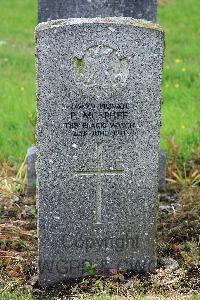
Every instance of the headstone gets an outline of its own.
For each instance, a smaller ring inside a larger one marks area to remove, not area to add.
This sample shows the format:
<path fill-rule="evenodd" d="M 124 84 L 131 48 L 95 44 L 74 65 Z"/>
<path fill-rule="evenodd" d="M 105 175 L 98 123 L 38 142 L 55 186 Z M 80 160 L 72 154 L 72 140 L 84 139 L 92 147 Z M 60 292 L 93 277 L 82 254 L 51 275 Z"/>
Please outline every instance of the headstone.
<path fill-rule="evenodd" d="M 27 152 L 26 161 L 26 169 L 27 187 L 27 195 L 30 196 L 35 195 L 36 189 L 36 170 L 35 166 L 36 162 L 36 152 L 37 148 L 35 146 L 33 147 L 28 148 Z"/>
<path fill-rule="evenodd" d="M 69 0 L 38 0 L 38 23 L 43 22 L 50 20 L 72 18 L 79 18 L 83 17 L 87 18 L 100 17 L 117 17 L 121 16 L 128 17 L 132 17 L 138 19 L 144 19 L 155 22 L 156 20 L 156 16 L 157 0 L 99 0 L 75 0 L 77 1 Z"/>
<path fill-rule="evenodd" d="M 165 192 L 166 190 L 166 156 L 165 152 L 161 151 L 160 150 L 159 161 L 159 177 L 158 175 L 159 182 L 159 186 L 158 188 L 159 192 Z"/>
<path fill-rule="evenodd" d="M 112 270 L 134 270 L 140 272 L 150 272 L 156 268 L 155 243 L 156 204 L 157 200 L 159 151 L 160 109 L 161 98 L 160 93 L 163 51 L 163 33 L 161 28 L 155 24 L 130 18 L 95 18 L 93 19 L 75 19 L 51 21 L 39 24 L 36 28 L 37 52 L 37 108 L 38 112 L 37 129 L 38 154 L 37 171 L 38 178 L 39 240 L 39 282 L 41 286 L 50 285 L 71 278 L 81 277 L 90 274 L 91 270 L 98 274 L 104 274 Z"/>

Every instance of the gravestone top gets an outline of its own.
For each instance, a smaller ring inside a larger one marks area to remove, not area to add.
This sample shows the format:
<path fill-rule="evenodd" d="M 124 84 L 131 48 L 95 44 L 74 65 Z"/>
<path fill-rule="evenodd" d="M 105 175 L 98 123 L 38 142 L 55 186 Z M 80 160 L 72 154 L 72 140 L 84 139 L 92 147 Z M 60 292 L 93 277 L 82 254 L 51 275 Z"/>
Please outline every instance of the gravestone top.
<path fill-rule="evenodd" d="M 156 268 L 155 239 L 156 204 L 158 185 L 160 110 L 161 97 L 160 92 L 163 51 L 163 32 L 159 26 L 148 22 L 121 17 L 117 18 L 76 19 L 52 21 L 38 25 L 36 29 L 37 47 L 36 51 L 37 65 L 37 143 L 38 149 L 37 174 L 38 190 L 39 285 L 49 285 L 68 279 L 88 275 L 87 265 L 95 267 L 96 274 L 106 274 L 112 269 L 120 270 L 134 270 L 140 272 L 150 272 Z"/>
<path fill-rule="evenodd" d="M 132 0 L 128 1 L 124 0 L 68 0 L 38 0 L 38 23 L 43 22 L 51 20 L 59 19 L 76 18 L 88 18 L 99 17 L 103 18 L 108 17 L 131 17 L 137 19 L 144 19 L 155 22 L 156 18 L 156 14 L 157 0 Z"/>
<path fill-rule="evenodd" d="M 85 18 L 73 18 L 65 19 L 53 20 L 45 22 L 39 23 L 36 27 L 36 33 L 40 31 L 49 29 L 54 28 L 61 27 L 78 24 L 78 25 L 95 24 L 115 25 L 119 25 L 130 26 L 155 30 L 163 32 L 163 28 L 159 25 L 146 20 L 134 19 L 130 17 L 120 17 L 104 18 L 100 18 L 96 17 L 98 18 L 89 18 L 91 19 Z"/>

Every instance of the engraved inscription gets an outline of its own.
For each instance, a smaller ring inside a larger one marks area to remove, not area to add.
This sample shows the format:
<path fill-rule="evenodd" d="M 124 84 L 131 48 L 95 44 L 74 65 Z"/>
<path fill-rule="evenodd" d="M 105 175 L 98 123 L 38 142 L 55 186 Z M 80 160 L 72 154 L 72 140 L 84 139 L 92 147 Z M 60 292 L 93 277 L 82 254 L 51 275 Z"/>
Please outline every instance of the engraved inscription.
<path fill-rule="evenodd" d="M 109 46 L 103 45 L 97 45 L 89 48 L 82 54 L 76 56 L 73 61 L 74 71 L 74 79 L 77 86 L 81 89 L 83 93 L 88 94 L 92 94 L 100 96 L 109 96 L 111 93 L 118 92 L 126 85 L 126 83 L 129 71 L 128 70 L 128 61 L 126 57 L 118 51 Z"/>
<path fill-rule="evenodd" d="M 68 108 L 68 121 L 64 123 L 66 131 L 74 136 L 82 137 L 89 136 L 101 137 L 112 136 L 110 137 L 131 135 L 135 133 L 135 122 L 130 117 L 130 107 L 129 103 L 115 103 L 105 102 L 96 104 L 87 102 L 72 104 Z"/>

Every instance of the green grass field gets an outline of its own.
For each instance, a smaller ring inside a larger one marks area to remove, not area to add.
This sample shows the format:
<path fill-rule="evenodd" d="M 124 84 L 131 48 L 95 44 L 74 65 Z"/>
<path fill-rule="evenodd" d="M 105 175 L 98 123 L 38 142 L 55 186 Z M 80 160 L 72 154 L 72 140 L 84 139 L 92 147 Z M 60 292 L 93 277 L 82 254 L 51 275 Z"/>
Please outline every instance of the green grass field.
<path fill-rule="evenodd" d="M 32 140 L 31 129 L 29 125 L 29 114 L 33 113 L 35 109 L 35 80 L 34 45 L 34 28 L 36 21 L 36 1 L 30 0 L 1 0 L 0 5 L 0 16 L 1 20 L 0 33 L 0 75 L 1 73 L 0 85 L 0 160 L 8 160 L 13 163 L 16 160 L 22 160 L 26 152 L 27 146 L 32 144 Z"/>
<path fill-rule="evenodd" d="M 163 81 L 163 96 L 164 104 L 162 110 L 162 121 L 163 127 L 161 131 L 161 147 L 166 150 L 166 137 L 174 138 L 175 143 L 180 144 L 180 153 L 182 157 L 186 158 L 194 152 L 199 150 L 200 140 L 200 57 L 199 53 L 200 45 L 200 29 L 199 25 L 200 11 L 200 2 L 195 0 L 165 0 L 166 4 L 158 8 L 158 22 L 162 25 L 165 30 L 166 42 L 165 60 L 164 64 Z"/>
<path fill-rule="evenodd" d="M 163 125 L 161 133 L 161 145 L 162 149 L 167 149 L 166 137 L 174 138 L 175 143 L 180 144 L 180 156 L 186 158 L 191 156 L 192 152 L 197 151 L 197 147 L 200 143 L 200 60 L 199 50 L 200 48 L 200 41 L 199 37 L 200 31 L 199 23 L 200 13 L 200 1 L 194 0 L 162 0 L 158 10 L 158 22 L 165 29 L 166 35 L 166 50 L 164 67 L 163 94 L 164 104 L 162 110 L 162 121 Z M 34 29 L 36 22 L 36 0 L 1 0 L 0 5 L 0 17 L 1 21 L 0 32 L 0 72 L 1 76 L 0 83 L 0 160 L 6 160 L 11 163 L 17 161 L 23 161 L 27 147 L 33 143 L 32 129 L 29 121 L 30 117 L 35 111 L 35 76 L 34 53 Z"/>

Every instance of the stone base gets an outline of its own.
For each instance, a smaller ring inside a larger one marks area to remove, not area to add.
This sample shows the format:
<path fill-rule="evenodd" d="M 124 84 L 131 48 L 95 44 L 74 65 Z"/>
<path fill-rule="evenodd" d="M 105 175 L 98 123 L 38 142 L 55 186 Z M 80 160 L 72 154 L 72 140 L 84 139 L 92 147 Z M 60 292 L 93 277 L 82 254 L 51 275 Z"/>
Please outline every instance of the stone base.
<path fill-rule="evenodd" d="M 27 194 L 28 196 L 32 196 L 35 195 L 36 191 L 36 170 L 35 166 L 36 162 L 36 153 L 37 149 L 34 145 L 33 147 L 28 148 L 27 152 L 26 161 L 26 167 L 27 185 Z"/>

